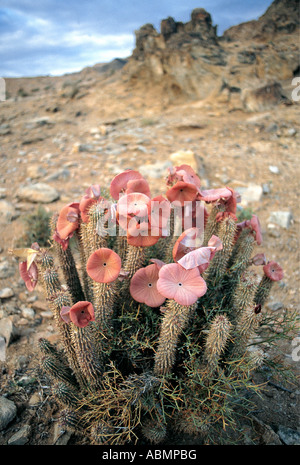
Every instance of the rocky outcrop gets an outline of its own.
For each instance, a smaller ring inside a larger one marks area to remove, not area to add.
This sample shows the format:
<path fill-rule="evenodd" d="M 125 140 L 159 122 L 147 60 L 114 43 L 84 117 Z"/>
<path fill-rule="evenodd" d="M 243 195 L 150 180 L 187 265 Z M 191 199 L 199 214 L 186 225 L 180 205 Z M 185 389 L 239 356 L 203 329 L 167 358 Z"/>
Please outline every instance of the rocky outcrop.
<path fill-rule="evenodd" d="M 270 38 L 274 39 L 274 35 L 285 34 L 290 34 L 297 31 L 299 27 L 299 19 L 300 7 L 299 0 L 275 0 L 266 11 L 259 19 L 246 22 L 232 27 L 225 31 L 223 37 L 230 41 L 245 40 L 261 40 L 265 41 Z"/>
<path fill-rule="evenodd" d="M 259 88 L 274 82 L 292 78 L 299 69 L 299 48 L 298 44 L 299 18 L 297 11 L 299 0 L 275 0 L 261 18 L 229 28 L 222 37 L 218 36 L 210 14 L 203 8 L 194 9 L 191 14 L 191 19 L 187 23 L 177 22 L 172 16 L 162 20 L 159 33 L 152 24 L 146 24 L 136 31 L 136 45 L 132 55 L 123 69 L 125 77 L 133 83 L 151 89 L 156 88 L 169 102 L 180 97 L 198 99 L 215 98 L 221 88 L 231 95 L 231 89 L 240 94 L 247 88 Z"/>

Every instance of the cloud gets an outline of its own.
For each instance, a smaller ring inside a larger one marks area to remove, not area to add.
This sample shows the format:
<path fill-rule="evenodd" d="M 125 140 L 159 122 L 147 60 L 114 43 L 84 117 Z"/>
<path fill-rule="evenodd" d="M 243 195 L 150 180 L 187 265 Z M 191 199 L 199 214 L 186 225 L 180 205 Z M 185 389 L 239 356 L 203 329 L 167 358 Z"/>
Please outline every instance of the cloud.
<path fill-rule="evenodd" d="M 166 0 L 153 0 L 149 2 L 137 0 L 119 0 L 115 2 L 108 0 L 63 0 L 44 0 L 40 2 L 33 0 L 2 0 L 0 11 L 0 77 L 29 76 L 51 74 L 61 74 L 73 71 L 78 71 L 84 67 L 118 58 L 124 58 L 130 56 L 135 45 L 134 31 L 146 23 L 151 23 L 159 30 L 161 20 L 171 15 L 177 21 L 189 21 L 192 9 L 199 7 L 199 0 L 175 0 L 171 2 Z M 251 2 L 218 0 L 202 0 L 201 6 L 211 13 L 214 24 L 218 24 L 219 34 L 232 25 L 260 16 L 270 4 L 270 0 L 255 0 Z"/>

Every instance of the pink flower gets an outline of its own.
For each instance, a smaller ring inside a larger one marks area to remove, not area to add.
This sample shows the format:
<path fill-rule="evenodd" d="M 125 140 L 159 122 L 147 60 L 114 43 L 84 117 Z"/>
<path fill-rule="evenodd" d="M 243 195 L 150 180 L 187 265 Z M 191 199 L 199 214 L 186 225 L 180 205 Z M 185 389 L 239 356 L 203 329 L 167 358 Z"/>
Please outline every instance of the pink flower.
<path fill-rule="evenodd" d="M 132 170 L 129 169 L 115 176 L 111 182 L 110 187 L 110 193 L 113 199 L 118 200 L 120 195 L 124 193 L 126 189 L 127 185 L 127 183 L 131 180 L 143 179 L 143 177 L 139 172 Z"/>
<path fill-rule="evenodd" d="M 144 179 L 132 179 L 127 182 L 126 191 L 125 189 L 125 194 L 134 193 L 142 193 L 148 196 L 149 197 L 151 197 L 151 194 L 148 182 Z"/>
<path fill-rule="evenodd" d="M 200 275 L 198 268 L 194 268 L 189 270 L 184 269 L 179 263 L 171 263 L 162 267 L 159 272 L 159 278 L 157 282 L 157 286 L 158 292 L 168 299 L 173 299 L 181 305 L 186 306 L 191 305 L 197 301 L 199 297 L 203 296 L 207 292 L 207 287 L 205 281 Z"/>
<path fill-rule="evenodd" d="M 144 268 L 140 268 L 133 276 L 131 280 L 130 287 L 130 291 L 131 295 L 137 302 L 144 303 L 150 307 L 158 307 L 163 304 L 166 299 L 163 295 L 158 292 L 157 287 L 157 283 L 159 272 L 159 267 L 155 264 L 151 264 Z"/>
<path fill-rule="evenodd" d="M 279 281 L 283 279 L 284 274 L 282 268 L 274 261 L 269 261 L 264 267 L 263 265 L 263 270 L 265 274 L 270 280 L 275 281 Z"/>
<path fill-rule="evenodd" d="M 60 313 L 63 320 L 67 323 L 71 322 L 78 327 L 83 328 L 87 326 L 91 321 L 95 321 L 94 309 L 92 304 L 87 301 L 80 301 L 71 307 L 63 306 Z"/>
<path fill-rule="evenodd" d="M 117 253 L 112 250 L 108 248 L 101 248 L 92 253 L 87 262 L 86 268 L 88 274 L 94 281 L 104 283 L 109 283 L 115 281 L 118 277 L 120 273 L 121 269 L 121 259 Z"/>
<path fill-rule="evenodd" d="M 61 239 L 67 239 L 70 235 L 72 233 L 78 228 L 79 224 L 79 203 L 71 203 L 63 207 L 57 219 L 56 229 Z"/>
<path fill-rule="evenodd" d="M 70 238 L 74 235 L 73 234 L 72 232 L 66 239 L 62 239 L 56 229 L 52 237 L 54 241 L 61 245 L 62 249 L 65 250 L 68 248 Z"/>
<path fill-rule="evenodd" d="M 193 184 L 181 181 L 179 181 L 167 191 L 166 194 L 167 197 L 170 202 L 178 201 L 181 205 L 182 206 L 184 206 L 184 202 L 188 201 L 192 201 L 196 199 L 198 192 L 198 191 L 197 187 Z"/>
<path fill-rule="evenodd" d="M 258 253 L 260 254 L 256 254 L 251 260 L 251 264 L 258 266 L 261 265 L 266 265 L 267 263 L 266 257 L 264 253 Z"/>
<path fill-rule="evenodd" d="M 192 227 L 186 230 L 180 235 L 175 244 L 172 252 L 174 261 L 176 262 L 180 260 L 183 256 L 195 249 L 199 247 L 201 243 L 199 245 L 200 229 Z"/>
<path fill-rule="evenodd" d="M 215 202 L 222 200 L 228 200 L 232 195 L 232 190 L 226 187 L 224 188 L 213 189 L 200 191 L 199 198 L 200 199 L 208 203 Z"/>
<path fill-rule="evenodd" d="M 38 272 L 37 265 L 33 262 L 32 262 L 27 271 L 27 261 L 24 261 L 19 263 L 19 270 L 20 276 L 23 280 L 25 283 L 27 289 L 31 292 L 33 291 L 37 284 L 38 278 Z"/>
<path fill-rule="evenodd" d="M 170 186 L 174 185 L 177 181 L 181 181 L 193 184 L 199 188 L 200 188 L 201 184 L 201 180 L 200 179 L 191 166 L 184 164 L 181 165 L 174 168 L 175 167 L 168 168 L 169 174 L 167 178 L 167 185 L 171 185 Z"/>
<path fill-rule="evenodd" d="M 212 236 L 208 243 L 208 247 L 200 247 L 196 249 L 191 251 L 182 257 L 178 262 L 181 266 L 188 270 L 190 269 L 197 268 L 200 273 L 204 272 L 208 267 L 210 262 L 213 258 L 216 252 L 222 249 L 222 243 L 220 239 L 216 236 Z"/>

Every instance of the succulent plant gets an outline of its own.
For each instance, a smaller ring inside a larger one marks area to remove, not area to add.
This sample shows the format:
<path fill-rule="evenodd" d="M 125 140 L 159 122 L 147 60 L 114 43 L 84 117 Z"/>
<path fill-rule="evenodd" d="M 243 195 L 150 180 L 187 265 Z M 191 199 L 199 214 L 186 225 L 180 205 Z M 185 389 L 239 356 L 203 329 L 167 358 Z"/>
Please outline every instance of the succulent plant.
<path fill-rule="evenodd" d="M 255 247 L 262 244 L 262 235 L 257 215 L 238 224 L 236 212 L 239 195 L 229 188 L 202 190 L 200 178 L 190 166 L 182 165 L 169 169 L 166 178 L 166 194 L 152 198 L 147 180 L 138 171 L 126 170 L 112 180 L 109 190 L 93 184 L 78 202 L 66 205 L 51 219 L 52 247 L 44 248 L 35 243 L 28 249 L 17 249 L 12 252 L 20 258 L 20 274 L 30 292 L 40 283 L 53 314 L 60 340 L 56 347 L 44 339 L 39 340 L 42 367 L 53 380 L 52 395 L 62 407 L 60 418 L 62 424 L 88 435 L 91 444 L 121 444 L 145 441 L 155 444 L 167 441 L 169 428 L 201 436 L 206 443 L 218 442 L 219 431 L 237 425 L 238 417 L 233 414 L 246 398 L 245 393 L 258 390 L 252 379 L 252 372 L 269 361 L 264 353 L 272 325 L 265 304 L 274 283 L 284 277 L 281 267 L 261 254 L 253 256 Z M 292 331 L 294 319 L 281 322 L 283 331 L 276 333 L 279 337 Z"/>

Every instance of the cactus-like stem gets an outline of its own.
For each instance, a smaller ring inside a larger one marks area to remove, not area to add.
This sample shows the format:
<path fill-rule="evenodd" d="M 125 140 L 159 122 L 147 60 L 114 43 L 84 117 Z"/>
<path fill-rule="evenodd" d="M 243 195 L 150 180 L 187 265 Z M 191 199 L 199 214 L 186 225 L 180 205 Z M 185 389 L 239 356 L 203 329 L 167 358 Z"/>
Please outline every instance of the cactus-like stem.
<path fill-rule="evenodd" d="M 75 352 L 71 342 L 71 333 L 70 326 L 65 323 L 60 316 L 61 308 L 64 306 L 72 306 L 72 300 L 68 291 L 63 289 L 57 272 L 54 267 L 53 261 L 52 257 L 47 254 L 45 254 L 42 260 L 37 263 L 39 272 L 39 276 L 42 281 L 45 297 L 48 301 L 54 317 L 55 322 L 59 332 L 64 352 L 68 360 L 68 362 L 74 373 L 80 385 L 84 387 L 84 378 L 81 372 Z"/>
<path fill-rule="evenodd" d="M 78 403 L 79 399 L 80 396 L 78 391 L 72 387 L 70 385 L 63 382 L 59 382 L 53 386 L 52 389 L 52 395 L 56 397 L 62 404 L 66 406 L 75 408 L 78 407 Z"/>
<path fill-rule="evenodd" d="M 102 421 L 100 421 L 94 425 L 91 429 L 91 436 L 92 444 L 97 445 L 102 445 L 109 444 L 110 440 L 114 435 L 114 428 L 108 424 Z"/>
<path fill-rule="evenodd" d="M 183 306 L 172 300 L 168 300 L 166 305 L 163 310 L 163 316 L 160 333 L 158 346 L 155 357 L 154 372 L 155 375 L 165 375 L 170 373 L 175 362 L 176 356 L 176 351 L 179 338 L 187 326 L 197 305 L 196 303 L 189 306 Z"/>
<path fill-rule="evenodd" d="M 219 361 L 221 356 L 225 349 L 228 342 L 231 330 L 232 329 L 232 325 L 226 315 L 221 314 L 215 316 L 211 324 L 205 343 L 203 358 L 204 363 L 207 365 L 208 374 L 213 374 L 218 367 Z"/>
<path fill-rule="evenodd" d="M 148 419 L 143 422 L 142 427 L 142 432 L 145 438 L 152 444 L 158 444 L 162 443 L 165 438 L 167 433 L 167 429 L 165 424 L 161 421 L 159 422 L 155 419 Z"/>
<path fill-rule="evenodd" d="M 126 232 L 118 225 L 117 230 L 116 247 L 116 251 L 120 257 L 122 263 L 125 262 L 126 258 L 128 245 L 127 240 Z"/>
<path fill-rule="evenodd" d="M 220 205 L 216 205 L 214 206 L 213 206 L 210 212 L 204 231 L 203 246 L 207 246 L 209 240 L 212 236 L 213 235 L 218 235 L 218 232 L 220 227 L 220 223 L 216 221 L 216 217 L 218 213 L 224 211 L 224 206 Z"/>
<path fill-rule="evenodd" d="M 233 352 L 233 356 L 237 356 L 245 353 L 248 344 L 251 339 L 255 334 L 262 320 L 261 307 L 260 305 L 256 306 L 251 305 L 243 310 L 239 315 L 236 324 L 234 332 L 235 332 L 235 342 Z"/>
<path fill-rule="evenodd" d="M 97 328 L 91 323 L 87 326 L 83 328 L 78 327 L 70 323 L 71 325 L 71 334 L 72 342 L 80 368 L 85 378 L 85 383 L 88 388 L 95 388 L 100 386 L 102 375 L 103 372 L 98 350 L 98 346 L 95 332 Z"/>
<path fill-rule="evenodd" d="M 128 274 L 126 278 L 123 282 L 121 287 L 120 294 L 122 298 L 126 298 L 128 296 L 129 290 L 130 281 L 133 276 L 137 270 L 141 268 L 144 264 L 146 257 L 146 252 L 144 247 L 137 247 L 132 245 L 128 245 L 126 260 L 124 266 L 124 271 Z"/>
<path fill-rule="evenodd" d="M 270 278 L 265 275 L 264 275 L 261 280 L 257 288 L 254 299 L 255 303 L 258 305 L 264 306 L 264 305 L 267 300 L 269 296 L 274 283 Z"/>
<path fill-rule="evenodd" d="M 84 423 L 77 411 L 75 411 L 70 408 L 67 408 L 60 411 L 59 417 L 58 422 L 59 420 L 59 425 L 64 428 L 68 428 L 74 431 L 83 430 L 84 428 Z"/>
<path fill-rule="evenodd" d="M 111 320 L 113 316 L 114 304 L 116 300 L 118 288 L 118 284 L 116 281 L 111 283 L 103 283 L 93 282 L 93 304 L 95 312 L 95 320 L 99 327 L 102 331 L 111 326 Z"/>
<path fill-rule="evenodd" d="M 222 250 L 218 251 L 212 261 L 205 273 L 205 277 L 207 276 L 210 282 L 214 281 L 218 281 L 223 277 L 226 272 L 227 267 L 230 256 L 231 255 L 234 241 L 234 237 L 236 232 L 236 225 L 235 220 L 231 217 L 227 217 L 222 220 L 219 227 L 218 235 L 222 242 L 223 247 Z"/>
<path fill-rule="evenodd" d="M 48 354 L 49 355 L 44 355 L 41 359 L 41 365 L 44 371 L 50 375 L 54 379 L 59 380 L 72 385 L 76 385 L 76 381 L 70 369 L 67 365 L 62 364 L 60 360 L 56 357 L 52 355 Z"/>
<path fill-rule="evenodd" d="M 254 297 L 257 290 L 257 286 L 259 281 L 259 279 L 256 273 L 250 270 L 246 270 L 241 277 L 239 282 L 234 293 L 232 302 L 233 304 L 233 308 L 235 315 L 236 315 L 243 311 L 247 307 L 254 303 Z"/>

